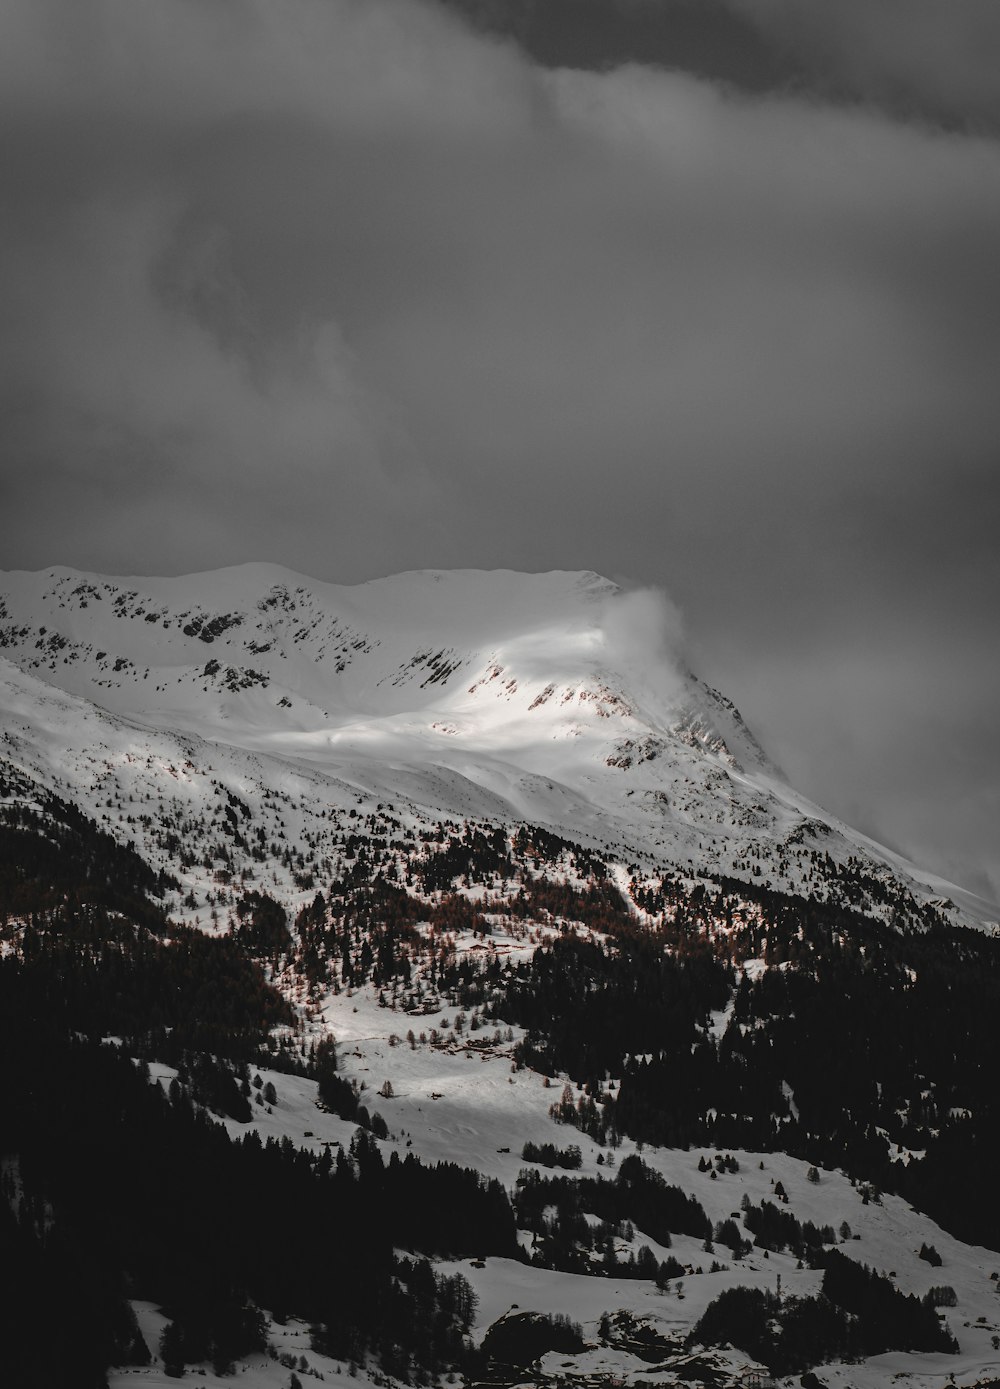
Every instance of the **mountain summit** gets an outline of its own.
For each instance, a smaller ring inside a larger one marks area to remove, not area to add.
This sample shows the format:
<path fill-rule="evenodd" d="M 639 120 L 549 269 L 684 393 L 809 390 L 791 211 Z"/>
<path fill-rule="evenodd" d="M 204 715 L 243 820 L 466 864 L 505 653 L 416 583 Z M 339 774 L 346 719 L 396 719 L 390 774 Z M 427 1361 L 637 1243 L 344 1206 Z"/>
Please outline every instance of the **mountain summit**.
<path fill-rule="evenodd" d="M 112 578 L 59 569 L 0 577 L 1 719 L 18 764 L 92 813 L 105 813 L 109 782 L 124 796 L 175 793 L 180 773 L 193 811 L 212 819 L 208 807 L 223 787 L 247 803 L 290 785 L 303 814 L 334 805 L 391 803 L 421 820 L 447 815 L 506 824 L 527 821 L 607 851 L 636 868 L 669 867 L 688 875 L 755 880 L 785 892 L 842 898 L 882 916 L 946 901 L 953 919 L 979 924 L 989 916 L 986 904 L 903 861 L 793 792 L 770 762 L 729 700 L 697 679 L 684 664 L 670 602 L 653 590 L 626 590 L 592 572 L 414 571 L 354 586 L 330 585 L 272 565 L 254 564 L 176 578 Z"/>

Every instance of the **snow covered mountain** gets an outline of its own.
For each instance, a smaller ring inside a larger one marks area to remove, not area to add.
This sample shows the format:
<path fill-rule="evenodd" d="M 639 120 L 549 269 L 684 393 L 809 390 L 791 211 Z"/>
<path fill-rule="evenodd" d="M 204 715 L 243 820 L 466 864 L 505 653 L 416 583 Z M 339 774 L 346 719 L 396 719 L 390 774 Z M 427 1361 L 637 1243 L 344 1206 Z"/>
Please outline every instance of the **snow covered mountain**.
<path fill-rule="evenodd" d="M 16 765 L 137 842 L 153 863 L 169 866 L 158 836 L 139 816 L 120 820 L 125 803 L 173 803 L 209 831 L 232 795 L 254 810 L 254 830 L 272 843 L 276 822 L 267 801 L 279 795 L 303 831 L 308 821 L 322 858 L 326 811 L 391 804 L 415 824 L 447 818 L 538 824 L 637 869 L 759 881 L 784 891 L 852 902 L 882 916 L 932 902 L 967 924 L 989 924 L 996 910 L 858 834 L 793 791 L 770 763 L 731 703 L 691 674 L 672 648 L 672 614 L 660 594 L 624 591 L 594 573 L 415 572 L 347 588 L 318 582 L 275 566 L 250 565 L 173 579 L 108 578 L 59 569 L 0 577 L 0 723 L 5 753 Z M 202 899 L 211 876 L 207 863 L 186 869 L 185 893 Z M 239 845 L 227 844 L 229 869 L 247 866 Z M 284 874 L 280 892 L 293 899 L 297 884 Z"/>
<path fill-rule="evenodd" d="M 23 1335 L 0 1348 L 0 1377 L 19 1383 L 167 1386 L 195 1366 L 202 1384 L 294 1389 L 300 1371 L 342 1388 L 440 1384 L 460 1371 L 469 1389 L 740 1386 L 769 1366 L 788 1388 L 882 1389 L 902 1379 L 996 1389 L 1000 1360 L 1000 1208 L 994 1176 L 1000 1121 L 992 1059 L 1000 1048 L 1000 944 L 989 907 L 854 832 L 790 789 L 726 698 L 701 683 L 678 655 L 670 606 L 656 593 L 626 591 L 592 573 L 418 572 L 350 588 L 323 584 L 272 566 L 254 565 L 174 579 L 110 579 L 66 570 L 0 575 L 0 1084 L 7 1100 L 0 1152 L 0 1233 L 23 1271 L 13 1315 Z"/>

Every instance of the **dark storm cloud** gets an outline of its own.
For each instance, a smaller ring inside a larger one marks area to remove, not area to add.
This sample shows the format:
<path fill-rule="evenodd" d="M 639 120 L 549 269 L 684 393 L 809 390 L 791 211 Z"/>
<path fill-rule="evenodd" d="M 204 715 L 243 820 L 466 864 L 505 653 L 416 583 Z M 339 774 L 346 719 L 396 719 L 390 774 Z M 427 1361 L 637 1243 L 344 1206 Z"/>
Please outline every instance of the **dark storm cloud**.
<path fill-rule="evenodd" d="M 970 753 L 982 689 L 996 689 L 998 370 L 1000 366 L 1000 147 L 990 141 L 910 127 L 864 109 L 833 109 L 788 96 L 743 99 L 691 77 L 632 65 L 605 73 L 534 68 L 511 46 L 465 30 L 447 9 L 410 0 L 288 0 L 282 4 L 9 3 L 0 63 L 0 258 L 4 564 L 170 572 L 264 557 L 345 582 L 411 566 L 585 567 L 664 584 L 683 606 L 706 663 L 817 797 L 853 814 L 857 788 L 836 745 L 859 719 L 885 757 L 885 777 L 929 804 L 948 758 L 968 768 L 950 795 L 955 827 L 915 828 L 909 846 L 991 862 L 992 842 L 967 807 L 995 793 L 996 762 Z M 897 801 L 872 791 L 870 821 L 885 834 L 901 823 Z M 924 740 L 934 743 L 932 782 L 907 780 Z M 786 732 L 805 706 L 813 729 L 793 745 Z M 947 718 L 938 717 L 937 689 L 948 682 Z"/>
<path fill-rule="evenodd" d="M 512 38 L 532 59 L 544 65 L 602 71 L 632 63 L 670 68 L 751 91 L 773 89 L 799 80 L 803 63 L 785 43 L 775 43 L 767 28 L 726 0 L 441 0 L 448 7 L 483 29 Z"/>
<path fill-rule="evenodd" d="M 834 5 L 825 0 L 726 0 L 735 12 L 753 23 L 762 37 L 811 75 L 832 78 L 842 90 L 876 101 L 884 101 L 933 118 L 963 122 L 997 132 L 1000 128 L 1000 10 L 993 0 L 840 0 Z"/>
<path fill-rule="evenodd" d="M 748 92 L 809 92 L 838 103 L 868 102 L 892 112 L 954 127 L 1000 132 L 1000 15 L 994 0 L 812 0 L 440 0 L 483 30 L 507 36 L 541 65 L 603 71 L 632 62 L 679 71 Z"/>

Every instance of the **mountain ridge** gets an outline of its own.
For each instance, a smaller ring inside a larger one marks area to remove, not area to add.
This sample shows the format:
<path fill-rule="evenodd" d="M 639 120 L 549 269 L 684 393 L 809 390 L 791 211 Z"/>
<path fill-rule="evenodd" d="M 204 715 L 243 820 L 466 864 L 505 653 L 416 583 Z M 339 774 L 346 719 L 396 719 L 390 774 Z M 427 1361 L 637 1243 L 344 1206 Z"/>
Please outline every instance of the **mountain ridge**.
<path fill-rule="evenodd" d="M 762 876 L 781 890 L 805 890 L 805 857 L 818 850 L 841 867 L 859 856 L 876 876 L 898 878 L 916 901 L 950 902 L 954 920 L 990 926 L 997 914 L 990 905 L 861 834 L 795 792 L 772 765 L 730 700 L 694 677 L 679 654 L 675 616 L 662 594 L 623 589 L 592 571 L 522 574 L 510 570 L 412 571 L 351 586 L 314 581 L 279 565 L 251 564 L 165 579 L 117 578 L 61 568 L 0 574 L 0 659 L 118 721 L 198 743 L 205 763 L 229 764 L 226 778 L 245 777 L 248 756 L 279 780 L 287 775 L 365 786 L 376 799 L 398 792 L 424 813 L 449 810 L 509 821 L 532 821 L 652 864 L 668 863 L 693 875 Z M 71 732 L 85 713 L 64 707 L 60 720 L 68 770 L 90 743 Z M 29 715 L 34 697 L 9 674 L 6 718 Z M 108 729 L 108 744 L 122 742 L 122 732 Z"/>

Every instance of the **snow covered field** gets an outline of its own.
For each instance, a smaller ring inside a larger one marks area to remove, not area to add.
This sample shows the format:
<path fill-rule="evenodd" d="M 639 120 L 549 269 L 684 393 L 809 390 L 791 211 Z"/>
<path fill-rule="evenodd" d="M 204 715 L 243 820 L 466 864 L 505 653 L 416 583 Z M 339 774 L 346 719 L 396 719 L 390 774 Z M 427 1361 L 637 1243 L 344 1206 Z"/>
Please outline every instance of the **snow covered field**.
<path fill-rule="evenodd" d="M 1000 1334 L 1000 1254 L 963 1244 L 895 1196 L 870 1200 L 840 1172 L 818 1171 L 819 1181 L 808 1179 L 809 1164 L 783 1154 L 733 1152 L 739 1171 L 699 1171 L 699 1159 L 713 1153 L 638 1147 L 627 1139 L 615 1150 L 601 1148 L 584 1134 L 555 1124 L 547 1112 L 563 1086 L 526 1069 L 512 1070 L 508 1042 L 486 1050 L 459 1043 L 452 1046 L 409 1045 L 399 1037 L 414 1020 L 382 1006 L 367 988 L 328 1000 L 323 1019 L 338 1039 L 342 1075 L 364 1085 L 363 1099 L 386 1119 L 391 1137 L 379 1145 L 384 1153 L 411 1151 L 425 1162 L 450 1161 L 500 1179 L 511 1191 L 526 1163 L 520 1155 L 525 1142 L 577 1143 L 583 1155 L 579 1176 L 613 1178 L 616 1164 L 635 1151 L 670 1183 L 697 1197 L 713 1223 L 742 1218 L 741 1201 L 774 1201 L 777 1184 L 788 1194 L 787 1210 L 801 1221 L 851 1230 L 843 1252 L 886 1275 L 901 1291 L 923 1297 L 933 1285 L 954 1287 L 957 1302 L 945 1315 L 961 1347 L 959 1356 L 894 1352 L 857 1364 L 819 1367 L 820 1381 L 847 1389 L 878 1389 L 897 1382 L 930 1388 L 1000 1376 L 1000 1351 L 991 1344 Z M 580 1323 L 595 1348 L 574 1356 L 559 1355 L 543 1368 L 550 1374 L 607 1374 L 631 1381 L 677 1382 L 673 1370 L 656 1371 L 628 1351 L 599 1346 L 598 1323 L 603 1314 L 625 1309 L 666 1338 L 679 1341 L 687 1335 L 713 1299 L 728 1286 L 760 1287 L 790 1297 L 816 1294 L 822 1273 L 799 1267 L 793 1255 L 754 1250 L 737 1262 L 721 1245 L 708 1254 L 698 1239 L 676 1234 L 668 1252 L 638 1229 L 632 1247 L 649 1244 L 660 1259 L 670 1252 L 689 1272 L 662 1293 L 652 1281 L 563 1273 L 496 1258 L 442 1262 L 440 1271 L 466 1276 L 477 1296 L 476 1337 L 512 1309 L 562 1314 Z M 319 1152 L 326 1143 L 349 1148 L 355 1127 L 317 1108 L 315 1082 L 273 1071 L 260 1071 L 263 1081 L 274 1084 L 277 1100 L 268 1113 L 256 1105 L 251 1125 L 264 1137 L 285 1138 Z M 712 1353 L 722 1370 L 736 1380 L 754 1364 L 740 1352 Z M 271 1386 L 275 1367 L 273 1362 L 247 1370 L 238 1382 Z M 922 1243 L 936 1248 L 943 1262 L 935 1268 L 917 1256 Z M 152 1067 L 165 1085 L 174 1073 L 167 1066 Z M 231 1134 L 245 1133 L 247 1127 L 226 1119 Z M 725 1272 L 709 1272 L 713 1258 L 727 1265 Z M 426 1018 L 442 1030 L 450 1016 Z M 391 1098 L 378 1095 L 389 1081 Z"/>

